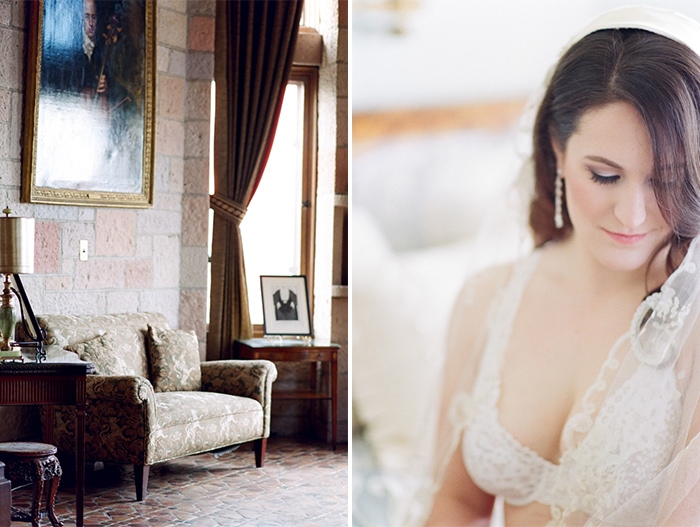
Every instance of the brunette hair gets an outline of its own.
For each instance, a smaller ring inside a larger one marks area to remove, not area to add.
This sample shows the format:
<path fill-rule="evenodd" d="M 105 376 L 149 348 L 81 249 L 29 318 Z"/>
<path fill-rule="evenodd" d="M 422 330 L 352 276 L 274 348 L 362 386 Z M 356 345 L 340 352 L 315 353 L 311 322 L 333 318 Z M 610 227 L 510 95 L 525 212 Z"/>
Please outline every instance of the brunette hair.
<path fill-rule="evenodd" d="M 672 270 L 680 263 L 691 240 L 700 233 L 700 58 L 687 46 L 662 36 L 642 30 L 630 29 L 597 31 L 586 36 L 571 47 L 558 63 L 537 114 L 533 138 L 534 144 L 535 195 L 530 206 L 530 224 L 538 247 L 549 241 L 569 237 L 572 227 L 564 202 L 563 207 L 564 228 L 556 229 L 554 223 L 554 182 L 556 174 L 556 161 L 551 142 L 555 140 L 565 148 L 570 136 L 575 132 L 581 117 L 588 110 L 614 102 L 627 102 L 636 108 L 646 125 L 651 139 L 654 162 L 652 180 L 656 199 L 665 220 L 672 229 L 667 266 Z"/>

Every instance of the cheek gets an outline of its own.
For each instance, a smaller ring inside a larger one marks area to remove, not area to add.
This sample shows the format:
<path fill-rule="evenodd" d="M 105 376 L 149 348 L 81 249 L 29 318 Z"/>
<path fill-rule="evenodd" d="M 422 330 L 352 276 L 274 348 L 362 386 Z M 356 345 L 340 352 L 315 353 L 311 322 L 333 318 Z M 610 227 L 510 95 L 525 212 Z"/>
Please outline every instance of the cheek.
<path fill-rule="evenodd" d="M 601 216 L 605 211 L 608 205 L 606 197 L 603 189 L 588 182 L 579 181 L 575 178 L 566 179 L 565 188 L 566 202 L 570 217 L 574 226 L 578 220 L 586 218 L 590 219 Z"/>
<path fill-rule="evenodd" d="M 659 224 L 666 228 L 670 231 L 670 227 L 667 223 L 662 214 L 660 208 L 653 191 L 650 191 L 647 208 L 648 214 L 654 219 L 655 223 Z"/>

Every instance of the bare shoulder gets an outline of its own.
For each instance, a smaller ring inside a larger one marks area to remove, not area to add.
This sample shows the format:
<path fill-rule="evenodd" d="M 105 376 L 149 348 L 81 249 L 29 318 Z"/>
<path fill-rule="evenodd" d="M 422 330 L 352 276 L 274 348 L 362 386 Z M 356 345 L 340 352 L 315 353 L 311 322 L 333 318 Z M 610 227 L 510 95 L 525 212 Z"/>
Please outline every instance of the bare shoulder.
<path fill-rule="evenodd" d="M 490 304 L 492 299 L 496 296 L 510 277 L 516 264 L 511 262 L 487 268 L 467 278 L 461 289 L 454 306 L 453 314 L 453 318 L 459 317 L 460 313 L 474 309 L 483 309 L 486 304 Z"/>
<path fill-rule="evenodd" d="M 474 353 L 480 348 L 479 344 L 485 333 L 488 323 L 489 315 L 504 286 L 508 281 L 516 264 L 510 263 L 488 268 L 468 278 L 462 287 L 453 306 L 447 337 L 447 362 L 448 368 L 466 360 L 470 362 L 475 359 Z"/>

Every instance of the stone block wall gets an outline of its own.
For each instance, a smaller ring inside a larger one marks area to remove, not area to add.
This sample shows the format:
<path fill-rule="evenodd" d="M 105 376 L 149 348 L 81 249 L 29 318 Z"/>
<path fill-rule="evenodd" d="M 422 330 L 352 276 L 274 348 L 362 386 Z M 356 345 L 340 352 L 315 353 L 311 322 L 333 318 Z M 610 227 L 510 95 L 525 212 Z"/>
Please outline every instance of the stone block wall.
<path fill-rule="evenodd" d="M 216 5 L 213 0 L 188 0 L 187 5 L 188 17 L 186 75 L 184 81 L 184 114 L 185 136 L 183 156 L 182 219 L 180 282 L 180 328 L 195 331 L 200 338 L 200 355 L 204 361 L 206 351 L 207 313 L 209 182 L 209 165 L 211 114 L 211 84 L 214 72 L 214 35 Z"/>

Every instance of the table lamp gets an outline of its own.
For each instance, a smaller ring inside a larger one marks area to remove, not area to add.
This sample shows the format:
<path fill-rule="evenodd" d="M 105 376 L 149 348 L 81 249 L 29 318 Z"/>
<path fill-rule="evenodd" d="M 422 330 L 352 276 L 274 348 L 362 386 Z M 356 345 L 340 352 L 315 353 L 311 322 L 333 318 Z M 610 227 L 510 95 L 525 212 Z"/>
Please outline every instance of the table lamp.
<path fill-rule="evenodd" d="M 11 286 L 11 275 L 15 275 L 17 280 L 20 273 L 34 273 L 34 231 L 35 223 L 33 218 L 10 217 L 11 210 L 6 208 L 2 211 L 5 216 L 0 216 L 0 274 L 4 275 L 4 287 L 0 299 L 0 360 L 18 359 L 22 357 L 20 349 L 13 349 L 12 340 L 17 318 L 12 299 L 13 293 L 18 294 Z"/>

